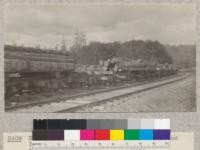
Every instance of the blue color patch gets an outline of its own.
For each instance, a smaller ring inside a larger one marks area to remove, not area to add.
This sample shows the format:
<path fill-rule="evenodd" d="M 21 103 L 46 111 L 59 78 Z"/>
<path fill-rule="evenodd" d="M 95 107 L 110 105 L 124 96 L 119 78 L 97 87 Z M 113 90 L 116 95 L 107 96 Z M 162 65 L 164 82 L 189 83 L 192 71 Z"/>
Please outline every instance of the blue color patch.
<path fill-rule="evenodd" d="M 153 130 L 140 130 L 140 140 L 153 140 Z"/>

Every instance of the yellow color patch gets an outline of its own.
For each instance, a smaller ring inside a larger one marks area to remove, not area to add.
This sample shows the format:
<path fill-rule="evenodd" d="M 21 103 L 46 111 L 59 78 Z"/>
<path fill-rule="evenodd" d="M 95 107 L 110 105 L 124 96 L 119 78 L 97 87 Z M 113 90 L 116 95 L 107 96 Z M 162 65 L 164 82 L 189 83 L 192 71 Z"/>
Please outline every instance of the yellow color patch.
<path fill-rule="evenodd" d="M 124 140 L 124 130 L 110 130 L 110 140 Z"/>

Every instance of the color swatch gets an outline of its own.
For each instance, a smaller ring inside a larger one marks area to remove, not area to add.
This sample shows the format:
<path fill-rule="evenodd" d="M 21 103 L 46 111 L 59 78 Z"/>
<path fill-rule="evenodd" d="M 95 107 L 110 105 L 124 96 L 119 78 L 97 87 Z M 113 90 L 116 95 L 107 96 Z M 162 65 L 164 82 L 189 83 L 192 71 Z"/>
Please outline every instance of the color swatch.
<path fill-rule="evenodd" d="M 129 129 L 131 130 L 124 130 L 124 139 L 127 140 L 139 140 L 140 138 L 140 130 L 136 130 L 132 129 L 134 130 Z"/>
<path fill-rule="evenodd" d="M 104 130 L 98 129 L 94 130 L 90 129 L 84 129 L 82 130 L 34 130 L 33 133 L 33 140 L 67 140 L 65 141 L 72 140 L 76 140 L 74 141 L 81 140 L 170 140 L 170 135 L 171 131 L 169 130 L 157 130 L 145 129 L 141 130 L 129 129 L 102 129 Z"/>
<path fill-rule="evenodd" d="M 80 130 L 80 140 L 95 140 L 95 131 L 93 130 Z"/>
<path fill-rule="evenodd" d="M 112 141 L 119 140 L 170 140 L 170 119 L 87 119 L 89 120 L 83 119 L 69 119 L 71 120 L 63 119 L 50 119 L 48 120 L 34 120 L 33 140 L 76 140 L 114 140 Z"/>
<path fill-rule="evenodd" d="M 110 140 L 124 140 L 124 130 L 110 130 Z"/>
<path fill-rule="evenodd" d="M 168 119 L 87 119 L 89 120 L 83 119 L 69 119 L 71 120 L 63 119 L 47 119 L 45 120 L 34 120 L 33 124 L 33 128 L 34 130 L 37 129 L 170 129 L 170 120 Z"/>
<path fill-rule="evenodd" d="M 64 133 L 64 139 L 67 140 L 73 140 L 71 141 L 76 140 L 80 140 L 80 130 L 65 130 Z"/>
<path fill-rule="evenodd" d="M 154 133 L 153 135 L 154 131 L 152 130 L 147 130 L 143 129 L 145 130 L 140 130 L 140 138 L 139 136 L 140 140 L 154 140 Z"/>
<path fill-rule="evenodd" d="M 104 130 L 95 130 L 95 140 L 110 140 L 110 130 L 106 129 L 102 129 Z"/>

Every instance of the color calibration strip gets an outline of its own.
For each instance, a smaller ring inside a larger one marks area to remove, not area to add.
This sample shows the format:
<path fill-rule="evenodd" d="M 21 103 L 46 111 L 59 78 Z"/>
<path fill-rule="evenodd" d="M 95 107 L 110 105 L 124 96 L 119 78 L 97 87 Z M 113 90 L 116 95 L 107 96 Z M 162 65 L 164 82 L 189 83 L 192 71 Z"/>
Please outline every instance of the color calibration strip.
<path fill-rule="evenodd" d="M 54 149 L 55 150 L 67 150 L 71 149 L 75 150 L 79 150 L 83 149 L 86 150 L 90 149 L 87 147 L 96 147 L 92 149 L 99 150 L 108 150 L 112 149 L 117 150 L 116 146 L 120 148 L 117 149 L 122 150 L 122 146 L 126 150 L 148 150 L 147 146 L 151 150 L 167 150 L 168 145 L 170 150 L 194 150 L 194 134 L 191 132 L 171 132 L 171 140 L 169 141 L 162 140 L 158 141 L 135 141 L 131 140 L 125 141 L 76 141 L 58 141 L 60 142 L 54 141 L 31 141 L 32 133 L 28 132 L 5 132 L 7 133 L 3 133 L 3 150 L 47 150 L 47 145 L 50 150 Z M 63 148 L 59 148 L 61 147 L 65 147 Z M 62 145 L 63 142 L 63 146 Z"/>
<path fill-rule="evenodd" d="M 76 140 L 74 141 L 81 140 L 113 140 L 111 141 L 120 140 L 170 140 L 170 136 L 171 132 L 170 130 L 158 130 L 144 129 L 140 130 L 132 129 L 94 129 L 96 130 L 90 129 L 83 129 L 79 130 L 33 130 L 33 140 L 39 141 L 42 140 L 60 140 L 71 141 Z"/>
<path fill-rule="evenodd" d="M 34 130 L 43 129 L 64 129 L 62 130 L 71 129 L 116 129 L 161 129 L 170 129 L 170 120 L 168 119 L 87 119 L 89 120 L 83 119 L 69 119 L 71 120 L 63 119 L 48 119 L 43 120 L 34 120 L 33 124 L 33 128 Z"/>

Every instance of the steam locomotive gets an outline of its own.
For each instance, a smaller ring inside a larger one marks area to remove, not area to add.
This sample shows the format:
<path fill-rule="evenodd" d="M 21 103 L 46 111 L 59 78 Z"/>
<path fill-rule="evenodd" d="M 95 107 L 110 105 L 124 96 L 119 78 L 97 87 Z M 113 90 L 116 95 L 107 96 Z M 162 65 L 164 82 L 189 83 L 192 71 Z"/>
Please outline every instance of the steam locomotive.
<path fill-rule="evenodd" d="M 173 65 L 169 64 L 160 64 L 136 63 L 131 63 L 127 64 L 114 58 L 99 62 L 99 65 L 77 65 L 73 57 L 70 53 L 51 50 L 45 50 L 30 48 L 11 46 L 6 45 L 4 49 L 4 53 L 5 57 L 4 61 L 5 75 L 5 96 L 8 97 L 16 95 L 22 95 L 26 93 L 34 92 L 51 91 L 60 90 L 64 88 L 75 88 L 93 86 L 105 85 L 109 85 L 118 82 L 128 82 L 132 80 L 140 80 L 156 78 L 162 78 L 160 77 L 176 74 L 177 70 Z"/>

